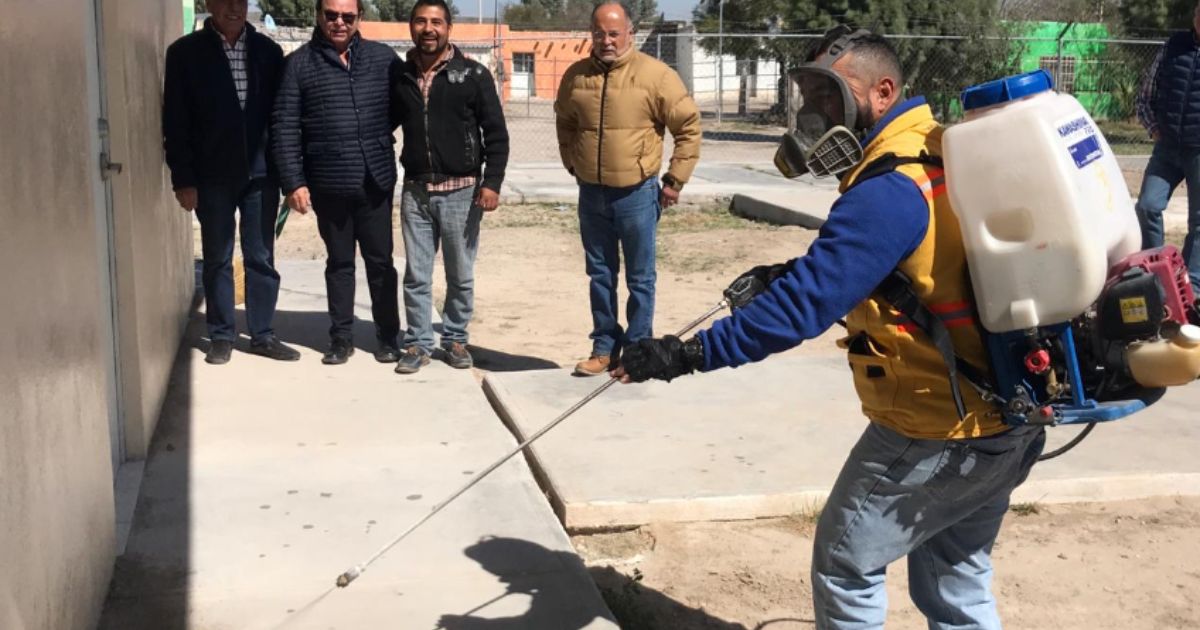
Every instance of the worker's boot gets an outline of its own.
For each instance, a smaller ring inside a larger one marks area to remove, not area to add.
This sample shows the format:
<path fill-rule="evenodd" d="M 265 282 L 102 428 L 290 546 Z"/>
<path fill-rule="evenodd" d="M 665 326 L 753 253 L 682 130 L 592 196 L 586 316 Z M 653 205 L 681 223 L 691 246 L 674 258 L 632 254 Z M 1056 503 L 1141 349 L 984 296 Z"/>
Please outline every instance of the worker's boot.
<path fill-rule="evenodd" d="M 606 373 L 610 368 L 612 361 L 610 355 L 593 355 L 588 359 L 577 363 L 574 370 L 575 376 L 594 376 Z"/>

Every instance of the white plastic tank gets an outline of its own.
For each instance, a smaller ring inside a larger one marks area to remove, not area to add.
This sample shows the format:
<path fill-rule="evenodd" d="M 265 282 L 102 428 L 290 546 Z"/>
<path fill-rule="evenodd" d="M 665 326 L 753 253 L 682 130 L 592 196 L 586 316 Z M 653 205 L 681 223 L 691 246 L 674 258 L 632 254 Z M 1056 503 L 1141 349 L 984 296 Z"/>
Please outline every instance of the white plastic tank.
<path fill-rule="evenodd" d="M 1100 294 L 1110 265 L 1141 248 L 1141 236 L 1134 207 L 1117 160 L 1095 122 L 1074 97 L 1052 91 L 1050 75 L 1042 70 L 968 88 L 962 96 L 966 120 L 947 129 L 942 140 L 948 193 L 960 223 L 982 325 L 991 332 L 1004 332 L 1066 322 L 1083 312 Z"/>

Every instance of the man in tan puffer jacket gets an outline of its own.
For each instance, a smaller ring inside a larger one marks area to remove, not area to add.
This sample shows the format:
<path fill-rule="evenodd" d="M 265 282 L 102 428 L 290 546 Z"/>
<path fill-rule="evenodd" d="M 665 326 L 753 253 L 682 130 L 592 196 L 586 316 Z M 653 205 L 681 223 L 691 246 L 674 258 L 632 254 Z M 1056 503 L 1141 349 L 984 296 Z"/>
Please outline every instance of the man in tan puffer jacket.
<path fill-rule="evenodd" d="M 699 112 L 678 75 L 665 64 L 634 49 L 634 27 L 625 8 L 617 2 L 597 5 L 592 16 L 593 54 L 573 64 L 564 74 L 555 104 L 558 141 L 563 164 L 577 179 L 580 187 L 578 210 L 587 272 L 590 279 L 590 300 L 593 322 L 591 357 L 575 367 L 578 376 L 606 373 L 617 349 L 652 335 L 655 285 L 655 246 L 657 222 L 662 208 L 675 205 L 699 158 L 701 132 Z M 627 300 L 627 331 L 619 324 L 616 288 L 620 261 L 618 247 L 625 253 Z M 658 176 L 662 166 L 664 129 L 669 129 L 676 144 L 660 188 Z"/>

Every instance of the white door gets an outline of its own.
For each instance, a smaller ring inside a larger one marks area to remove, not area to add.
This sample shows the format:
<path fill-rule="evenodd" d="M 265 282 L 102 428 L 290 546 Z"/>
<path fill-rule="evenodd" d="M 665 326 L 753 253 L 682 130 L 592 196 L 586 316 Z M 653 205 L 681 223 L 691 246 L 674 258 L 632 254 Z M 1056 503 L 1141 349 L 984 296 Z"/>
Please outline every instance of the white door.
<path fill-rule="evenodd" d="M 112 177 L 121 167 L 111 163 L 105 82 L 102 7 L 103 0 L 92 0 L 93 18 L 90 22 L 88 48 L 94 55 L 87 68 L 87 88 L 89 103 L 89 115 L 92 120 L 89 151 L 94 158 L 92 173 L 93 210 L 96 218 L 97 262 L 97 281 L 101 291 L 101 311 L 97 316 L 102 327 L 106 369 L 107 415 L 109 426 L 112 467 L 114 478 L 124 459 L 124 437 L 117 336 L 116 282 L 114 245 Z"/>
<path fill-rule="evenodd" d="M 519 98 L 526 99 L 535 95 L 534 80 L 534 53 L 518 53 L 513 54 L 513 71 L 511 79 L 511 99 Z"/>

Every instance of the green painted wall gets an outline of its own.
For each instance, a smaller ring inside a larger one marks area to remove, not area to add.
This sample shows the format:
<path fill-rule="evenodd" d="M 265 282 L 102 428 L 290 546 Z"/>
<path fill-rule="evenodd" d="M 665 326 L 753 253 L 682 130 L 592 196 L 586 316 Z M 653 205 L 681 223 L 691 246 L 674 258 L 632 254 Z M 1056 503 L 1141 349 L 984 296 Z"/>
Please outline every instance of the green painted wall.
<path fill-rule="evenodd" d="M 1157 51 L 1157 45 L 1150 43 L 1144 44 L 1110 43 L 1104 41 L 1112 37 L 1106 25 L 1098 23 L 1073 24 L 1063 36 L 1062 55 L 1075 61 L 1074 86 L 1065 85 L 1056 87 L 1071 87 L 1070 91 L 1096 119 L 1129 119 L 1133 114 L 1133 101 L 1141 75 Z M 1059 51 L 1056 40 L 1067 24 L 1059 22 L 1033 22 L 1018 30 L 1020 39 L 1013 43 L 1015 53 L 1018 57 L 1020 71 L 1025 72 L 1039 69 L 1042 57 L 1056 57 Z M 1064 63 L 1063 71 L 1067 72 L 1068 64 Z"/>
<path fill-rule="evenodd" d="M 183 33 L 185 34 L 193 31 L 195 18 L 195 10 L 193 0 L 182 0 L 183 14 Z"/>

